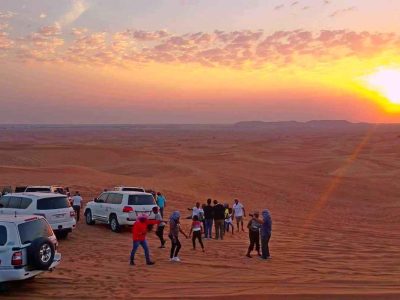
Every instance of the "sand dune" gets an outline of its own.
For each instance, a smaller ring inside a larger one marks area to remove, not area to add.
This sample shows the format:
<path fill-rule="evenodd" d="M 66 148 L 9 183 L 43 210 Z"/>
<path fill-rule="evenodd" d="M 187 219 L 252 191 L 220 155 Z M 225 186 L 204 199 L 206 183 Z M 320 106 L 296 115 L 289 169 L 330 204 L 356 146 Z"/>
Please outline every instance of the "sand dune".
<path fill-rule="evenodd" d="M 56 271 L 18 285 L 7 294 L 2 295 L 2 299 L 70 299 L 185 298 L 268 299 L 398 299 L 400 295 L 400 187 L 397 179 L 400 175 L 400 126 L 346 126 L 342 124 L 338 130 L 317 130 L 306 128 L 292 131 L 245 128 L 237 131 L 222 126 L 206 127 L 86 127 L 82 129 L 65 127 L 57 128 L 0 128 L 0 185 L 47 184 L 62 184 L 81 191 L 88 201 L 104 188 L 121 184 L 151 187 L 163 191 L 168 199 L 167 213 L 179 208 L 183 213 L 197 201 L 203 201 L 210 197 L 229 203 L 236 197 L 241 199 L 249 211 L 270 208 L 274 223 L 271 247 L 273 259 L 265 262 L 244 257 L 248 244 L 247 233 L 228 235 L 224 241 L 206 241 L 206 253 L 192 251 L 189 239 L 184 241 L 180 264 L 168 262 L 168 249 L 159 249 L 154 233 L 148 233 L 152 255 L 156 262 L 156 266 L 146 267 L 140 251 L 136 267 L 127 265 L 132 238 L 128 229 L 117 235 L 102 225 L 88 226 L 82 222 L 68 240 L 60 241 L 60 251 L 63 255 L 63 262 Z M 184 227 L 188 230 L 189 221 L 183 220 Z"/>

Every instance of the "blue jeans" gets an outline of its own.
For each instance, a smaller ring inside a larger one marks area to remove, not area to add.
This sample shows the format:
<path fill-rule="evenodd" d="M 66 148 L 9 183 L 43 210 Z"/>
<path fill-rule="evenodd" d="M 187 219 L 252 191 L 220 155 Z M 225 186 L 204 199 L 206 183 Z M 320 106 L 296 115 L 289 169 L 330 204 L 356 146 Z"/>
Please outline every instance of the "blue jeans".
<path fill-rule="evenodd" d="M 160 213 L 163 219 L 164 215 L 164 207 L 160 207 Z"/>
<path fill-rule="evenodd" d="M 205 238 L 212 238 L 212 233 L 213 219 L 205 219 Z"/>
<path fill-rule="evenodd" d="M 148 245 L 146 240 L 142 241 L 133 241 L 133 248 L 131 252 L 131 256 L 130 257 L 131 261 L 134 261 L 135 254 L 140 244 L 143 247 L 145 254 L 146 261 L 147 263 L 150 262 L 150 255 Z"/>

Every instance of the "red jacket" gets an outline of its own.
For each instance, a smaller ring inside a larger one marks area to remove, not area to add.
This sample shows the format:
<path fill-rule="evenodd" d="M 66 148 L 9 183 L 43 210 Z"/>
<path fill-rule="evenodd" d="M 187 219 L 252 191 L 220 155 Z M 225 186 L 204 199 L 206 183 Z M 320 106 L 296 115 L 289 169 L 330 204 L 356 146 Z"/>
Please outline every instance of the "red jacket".
<path fill-rule="evenodd" d="M 133 241 L 144 241 L 146 237 L 147 229 L 148 225 L 160 224 L 160 221 L 154 220 L 147 220 L 143 222 L 137 221 L 136 221 L 132 229 Z"/>

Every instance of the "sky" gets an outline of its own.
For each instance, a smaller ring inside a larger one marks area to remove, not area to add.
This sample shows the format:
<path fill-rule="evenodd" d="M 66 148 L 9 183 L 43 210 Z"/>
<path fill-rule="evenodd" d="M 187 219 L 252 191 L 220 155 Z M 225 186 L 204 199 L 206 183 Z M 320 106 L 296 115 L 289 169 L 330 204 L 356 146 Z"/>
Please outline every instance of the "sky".
<path fill-rule="evenodd" d="M 38 1 L 0 0 L 0 123 L 7 124 L 71 124 L 188 123 L 230 123 L 246 120 L 279 121 L 293 120 L 304 121 L 319 119 L 344 119 L 356 122 L 400 122 L 400 1 L 396 0 L 134 0 L 42 0 Z"/>

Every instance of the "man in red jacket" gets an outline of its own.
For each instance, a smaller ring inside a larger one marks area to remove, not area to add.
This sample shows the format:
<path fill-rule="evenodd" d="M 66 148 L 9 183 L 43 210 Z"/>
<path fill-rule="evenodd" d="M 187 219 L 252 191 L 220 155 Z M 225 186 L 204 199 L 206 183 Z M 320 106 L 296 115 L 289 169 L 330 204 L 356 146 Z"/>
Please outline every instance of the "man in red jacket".
<path fill-rule="evenodd" d="M 144 214 L 140 216 L 139 216 L 134 225 L 132 229 L 133 239 L 133 248 L 131 252 L 130 261 L 130 265 L 134 265 L 134 260 L 135 254 L 140 244 L 143 247 L 145 254 L 146 261 L 147 265 L 152 265 L 155 263 L 154 262 L 150 260 L 150 255 L 148 245 L 146 238 L 147 231 L 148 225 L 152 225 L 160 223 L 160 221 L 154 220 L 148 220 L 148 216 Z"/>

